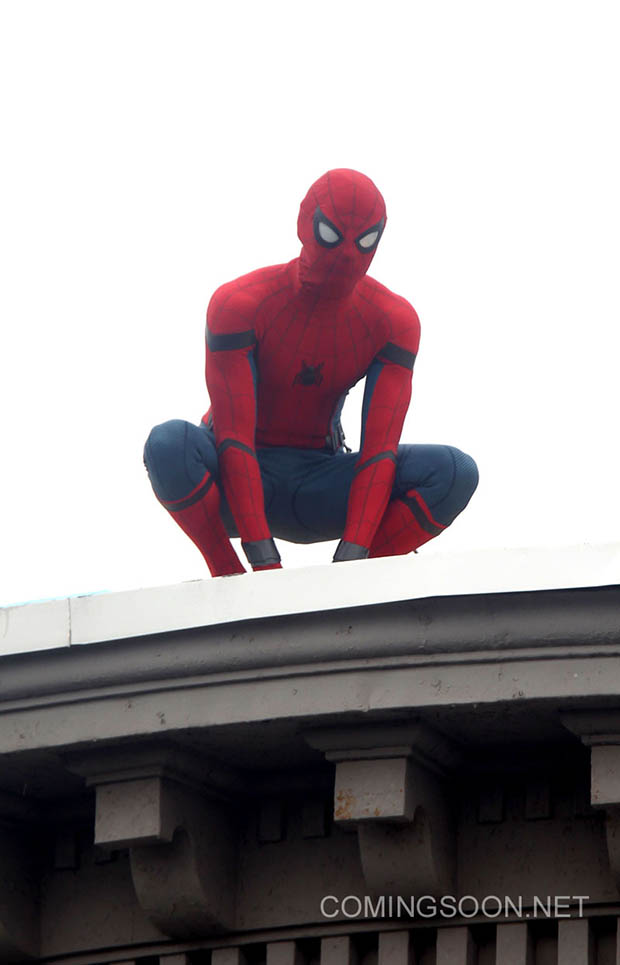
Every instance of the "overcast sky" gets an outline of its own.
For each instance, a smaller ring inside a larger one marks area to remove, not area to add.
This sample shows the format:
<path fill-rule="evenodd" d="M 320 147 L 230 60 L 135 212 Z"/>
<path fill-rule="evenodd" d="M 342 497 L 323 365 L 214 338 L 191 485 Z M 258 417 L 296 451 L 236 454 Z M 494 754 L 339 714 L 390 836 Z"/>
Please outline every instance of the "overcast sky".
<path fill-rule="evenodd" d="M 255 268 L 297 256 L 296 211 L 309 185 L 329 167 L 353 167 L 371 176 L 387 199 L 388 224 L 370 273 L 414 304 L 422 322 L 422 339 L 403 442 L 447 442 L 473 454 L 480 466 L 480 487 L 466 512 L 423 554 L 482 547 L 543 546 L 620 541 L 618 424 L 620 159 L 618 120 L 620 14 L 616 2 L 348 2 L 115 2 L 4 2 L 0 5 L 2 350 L 1 603 L 176 582 L 208 575 L 201 556 L 155 501 L 142 464 L 142 445 L 152 425 L 173 417 L 197 422 L 209 404 L 204 383 L 204 314 L 214 288 Z M 279 542 L 285 566 L 299 566 L 331 560 L 333 546 L 296 547 Z M 359 438 L 360 392 L 353 392 L 344 410 L 348 444 Z"/>

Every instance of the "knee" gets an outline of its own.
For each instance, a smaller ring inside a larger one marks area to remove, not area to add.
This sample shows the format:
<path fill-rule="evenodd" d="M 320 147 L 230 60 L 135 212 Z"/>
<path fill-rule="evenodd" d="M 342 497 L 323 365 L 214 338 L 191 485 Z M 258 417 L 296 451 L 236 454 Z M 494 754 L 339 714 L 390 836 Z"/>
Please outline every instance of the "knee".
<path fill-rule="evenodd" d="M 153 427 L 145 443 L 143 458 L 148 475 L 156 495 L 164 501 L 182 498 L 188 492 L 188 484 L 192 483 L 188 478 L 185 455 L 187 431 L 187 423 L 182 420 L 172 420 Z"/>
<path fill-rule="evenodd" d="M 144 449 L 144 463 L 150 475 L 153 471 L 157 472 L 159 467 L 175 457 L 175 453 L 183 451 L 184 430 L 185 424 L 182 420 L 172 420 L 154 427 L 149 434 Z"/>
<path fill-rule="evenodd" d="M 466 496 L 466 501 L 468 501 L 476 490 L 479 480 L 479 474 L 477 465 L 472 457 L 458 449 L 450 447 L 452 456 L 454 460 L 455 474 L 454 486 Z"/>
<path fill-rule="evenodd" d="M 409 446 L 403 453 L 401 472 L 401 486 L 414 488 L 424 500 L 435 520 L 443 526 L 449 525 L 466 506 L 471 498 L 478 484 L 478 471 L 475 461 L 468 455 L 455 447 L 444 445 Z"/>
<path fill-rule="evenodd" d="M 453 519 L 465 508 L 476 490 L 479 479 L 478 468 L 473 458 L 455 447 L 446 447 L 449 451 L 453 467 L 452 481 L 446 501 L 450 505 L 446 505 L 446 510 Z"/>

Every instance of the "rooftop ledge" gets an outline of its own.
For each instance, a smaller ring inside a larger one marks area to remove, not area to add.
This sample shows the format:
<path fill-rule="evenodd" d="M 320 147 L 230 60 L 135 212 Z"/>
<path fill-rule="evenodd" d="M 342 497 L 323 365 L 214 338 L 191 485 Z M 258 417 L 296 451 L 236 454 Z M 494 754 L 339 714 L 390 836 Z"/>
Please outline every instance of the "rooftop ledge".
<path fill-rule="evenodd" d="M 287 569 L 225 578 L 198 580 L 174 585 L 68 598 L 0 608 L 0 656 L 70 647 L 267 618 L 442 597 L 456 597 L 612 586 L 620 584 L 620 543 L 543 548 L 494 549 L 449 553 L 430 553 L 296 569 Z"/>

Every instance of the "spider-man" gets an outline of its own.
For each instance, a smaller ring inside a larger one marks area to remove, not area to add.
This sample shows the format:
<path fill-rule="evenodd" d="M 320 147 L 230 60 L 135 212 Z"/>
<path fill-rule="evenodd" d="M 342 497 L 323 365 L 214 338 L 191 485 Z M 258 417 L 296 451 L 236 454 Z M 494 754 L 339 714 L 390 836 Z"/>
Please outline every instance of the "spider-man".
<path fill-rule="evenodd" d="M 331 170 L 313 184 L 301 205 L 298 222 L 302 253 L 288 264 L 259 269 L 217 289 L 207 311 L 206 379 L 212 406 L 198 427 L 178 419 L 153 428 L 145 448 L 145 462 L 157 498 L 202 552 L 213 576 L 245 572 L 228 536 L 240 536 L 245 554 L 254 571 L 281 567 L 274 536 L 302 544 L 340 538 L 334 561 L 410 553 L 439 533 L 465 508 L 478 483 L 475 461 L 459 450 L 443 445 L 398 445 L 411 394 L 411 378 L 420 335 L 418 316 L 409 303 L 366 275 L 387 221 L 384 200 L 371 179 L 350 169 Z M 346 393 L 363 377 L 365 382 L 360 453 L 346 452 L 340 416 Z"/>

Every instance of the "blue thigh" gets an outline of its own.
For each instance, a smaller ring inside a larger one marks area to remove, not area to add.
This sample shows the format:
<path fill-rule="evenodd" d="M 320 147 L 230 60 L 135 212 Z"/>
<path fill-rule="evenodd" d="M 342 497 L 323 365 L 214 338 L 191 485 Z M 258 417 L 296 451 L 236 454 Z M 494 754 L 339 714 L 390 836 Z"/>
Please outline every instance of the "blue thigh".
<path fill-rule="evenodd" d="M 343 531 L 346 503 L 356 456 L 334 455 L 325 452 L 278 447 L 258 449 L 257 457 L 261 471 L 267 519 L 273 536 L 299 543 L 309 543 L 338 537 Z M 199 486 L 208 470 L 219 485 L 219 470 L 217 450 L 213 431 L 202 424 L 197 426 L 182 420 L 171 420 L 153 428 L 144 448 L 144 462 L 156 496 L 165 503 L 184 499 Z M 232 536 L 238 535 L 232 514 L 220 487 L 220 513 L 227 531 Z M 296 497 L 299 487 L 302 491 L 300 502 L 301 514 L 297 512 Z M 337 471 L 345 467 L 349 468 L 345 474 Z"/>
<path fill-rule="evenodd" d="M 476 464 L 472 458 L 458 449 L 449 446 L 427 444 L 429 445 L 404 445 L 399 447 L 397 471 L 393 495 L 404 495 L 409 489 L 414 489 L 421 495 L 435 520 L 442 525 L 448 526 L 465 507 L 476 489 L 478 482 L 478 472 Z"/>
<path fill-rule="evenodd" d="M 465 507 L 478 484 L 478 471 L 473 459 L 456 448 L 443 445 L 419 445 L 399 445 L 397 452 L 397 470 L 391 498 L 398 497 L 413 489 L 420 493 L 437 522 L 447 527 Z M 315 453 L 312 457 L 294 490 L 290 503 L 290 516 L 295 528 L 295 533 L 284 537 L 295 542 L 310 542 L 341 538 L 345 524 L 349 494 L 359 453 L 338 453 L 334 455 Z"/>
<path fill-rule="evenodd" d="M 279 447 L 258 449 L 257 454 L 262 476 L 267 518 L 274 536 L 297 543 L 310 543 L 341 538 L 345 524 L 349 494 L 359 453 L 335 453 Z M 440 445 L 403 445 L 398 447 L 397 467 L 393 498 L 415 488 L 425 501 L 437 522 L 447 526 L 467 504 L 477 485 L 478 473 L 473 459 L 457 449 Z M 197 426 L 182 420 L 172 420 L 155 427 L 150 434 L 144 450 L 144 460 L 155 493 L 162 502 L 182 500 L 199 485 L 207 470 L 219 482 L 218 459 L 213 432 L 204 425 Z M 221 514 L 229 535 L 238 535 L 227 501 L 222 497 Z"/>
<path fill-rule="evenodd" d="M 183 420 L 171 420 L 153 428 L 147 440 L 144 450 L 144 462 L 156 496 L 163 502 L 182 500 L 198 487 L 204 478 L 206 471 L 210 473 L 219 485 L 219 465 L 214 433 L 203 424 L 197 426 Z M 234 536 L 238 534 L 232 514 L 220 487 L 220 514 L 229 535 Z M 263 474 L 263 486 L 266 500 L 270 502 L 273 497 L 272 481 Z"/>
<path fill-rule="evenodd" d="M 171 420 L 153 428 L 147 440 L 144 451 L 144 460 L 151 483 L 158 498 L 164 502 L 182 500 L 198 486 L 208 470 L 214 477 L 218 476 L 218 465 L 217 452 L 212 434 L 205 429 L 182 420 Z"/>

